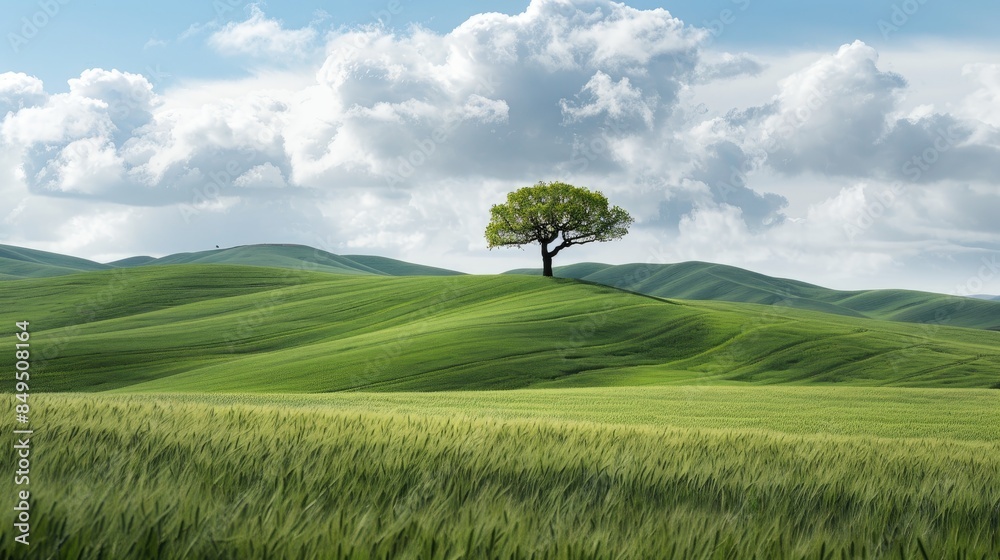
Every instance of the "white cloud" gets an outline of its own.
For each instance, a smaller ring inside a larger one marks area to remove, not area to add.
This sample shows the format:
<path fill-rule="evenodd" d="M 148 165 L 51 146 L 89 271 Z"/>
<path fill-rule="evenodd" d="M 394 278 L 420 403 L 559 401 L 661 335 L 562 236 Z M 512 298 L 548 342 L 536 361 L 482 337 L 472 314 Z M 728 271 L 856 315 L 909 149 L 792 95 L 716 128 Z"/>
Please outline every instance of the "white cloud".
<path fill-rule="evenodd" d="M 158 97 L 153 91 L 153 86 L 144 76 L 115 70 L 90 69 L 83 72 L 79 78 L 69 80 L 70 95 L 77 98 L 98 100 L 107 104 L 107 113 L 114 125 L 117 138 L 124 139 L 132 136 L 136 129 L 149 122 L 153 111 L 159 103 Z"/>
<path fill-rule="evenodd" d="M 122 178 L 124 171 L 123 161 L 110 141 L 97 138 L 85 138 L 68 143 L 36 176 L 40 186 L 49 190 L 71 193 L 94 194 L 118 185 Z"/>
<path fill-rule="evenodd" d="M 30 148 L 37 144 L 53 145 L 93 136 L 109 136 L 114 126 L 107 112 L 107 104 L 99 100 L 83 98 L 69 94 L 57 94 L 49 97 L 45 105 L 26 108 L 10 115 L 3 121 L 2 132 L 5 140 L 14 148 Z"/>
<path fill-rule="evenodd" d="M 249 18 L 242 22 L 230 22 L 209 37 L 208 42 L 212 47 L 224 54 L 243 54 L 260 57 L 302 56 L 311 50 L 317 35 L 315 30 L 309 27 L 300 29 L 285 29 L 280 21 L 267 18 L 257 5 L 251 5 Z"/>
<path fill-rule="evenodd" d="M 902 95 L 908 85 L 903 76 L 879 69 L 877 51 L 859 41 L 840 47 L 837 53 L 825 56 L 780 82 L 780 91 L 768 104 L 731 112 L 720 127 L 722 134 L 728 134 L 758 161 L 790 176 L 812 172 L 835 176 L 866 177 L 913 182 L 968 181 L 994 180 L 1000 176 L 1000 151 L 980 134 L 984 121 L 967 111 L 952 113 L 938 112 L 930 107 L 918 105 L 905 114 L 900 110 Z M 987 76 L 983 81 L 985 87 L 971 97 L 966 106 L 981 106 L 989 102 L 989 80 Z"/>
<path fill-rule="evenodd" d="M 285 179 L 280 169 L 270 163 L 265 163 L 251 168 L 236 178 L 233 182 L 234 186 L 248 188 L 283 188 L 287 186 Z"/>
<path fill-rule="evenodd" d="M 145 42 L 143 46 L 143 50 L 153 49 L 154 48 L 160 48 L 164 47 L 168 45 L 167 41 L 155 38 L 150 38 Z"/>
<path fill-rule="evenodd" d="M 603 115 L 615 120 L 626 120 L 630 118 L 636 118 L 647 126 L 652 125 L 654 114 L 655 100 L 645 100 L 640 89 L 632 87 L 628 77 L 624 77 L 615 83 L 608 74 L 598 71 L 581 89 L 580 96 L 589 97 L 591 102 L 583 102 L 576 106 L 564 99 L 559 101 L 563 112 L 569 122 L 574 122 Z"/>
<path fill-rule="evenodd" d="M 907 84 L 901 76 L 879 70 L 877 66 L 878 55 L 873 48 L 858 41 L 840 48 L 836 54 L 825 56 L 808 67 L 788 77 L 779 84 L 780 90 L 770 107 L 761 109 L 769 113 L 760 122 L 760 140 L 756 148 L 770 152 L 770 163 L 790 171 L 819 168 L 831 173 L 855 172 L 867 166 L 867 157 L 872 148 L 886 134 L 889 124 L 886 119 L 894 107 L 898 91 Z"/>
<path fill-rule="evenodd" d="M 707 52 L 702 54 L 702 59 L 697 69 L 696 75 L 698 83 L 705 83 L 717 80 L 726 80 L 742 76 L 756 76 L 765 70 L 764 64 L 748 53 L 733 54 L 728 52 L 716 53 Z"/>
<path fill-rule="evenodd" d="M 89 69 L 71 82 L 68 93 L 47 93 L 42 82 L 26 74 L 0 73 L 0 193 L 20 211 L 0 217 L 0 235 L 6 240 L 84 255 L 163 253 L 257 242 L 301 242 L 337 252 L 366 251 L 475 272 L 535 265 L 535 252 L 486 252 L 482 234 L 490 205 L 502 201 L 504 192 L 540 180 L 564 180 L 602 190 L 641 220 L 626 239 L 613 245 L 578 248 L 559 258 L 645 262 L 652 253 L 674 260 L 720 261 L 812 281 L 874 279 L 880 273 L 916 283 L 923 280 L 902 273 L 952 258 L 964 263 L 982 250 L 999 249 L 996 64 L 968 64 L 962 90 L 937 89 L 925 103 L 890 63 L 859 41 L 827 53 L 756 54 L 704 52 L 709 35 L 662 10 L 639 10 L 607 0 L 534 0 L 521 15 L 480 14 L 444 34 L 417 27 L 399 33 L 379 26 L 324 31 L 315 22 L 305 29 L 289 29 L 254 7 L 245 21 L 217 27 L 207 43 L 221 52 L 256 56 L 249 78 L 182 83 L 162 92 L 148 78 L 115 70 Z M 885 190 L 896 181 L 906 186 L 891 204 L 872 214 Z M 42 224 L 73 224 L 91 233 L 46 228 Z M 845 227 L 867 217 L 871 223 L 852 236 Z M 292 57 L 300 65 L 275 71 L 273 62 Z M 954 74 L 961 76 L 962 66 L 978 60 L 963 52 Z M 93 217 L 102 216 L 110 229 L 99 228 Z"/>
<path fill-rule="evenodd" d="M 963 114 L 972 119 L 977 119 L 994 127 L 1000 127 L 1000 64 L 973 63 L 965 65 L 962 70 L 963 75 L 973 78 L 977 83 L 978 89 L 964 100 L 963 107 Z"/>
<path fill-rule="evenodd" d="M 0 115 L 4 115 L 9 111 L 18 111 L 26 107 L 32 107 L 42 104 L 47 98 L 42 81 L 34 77 L 23 73 L 7 72 L 0 74 Z"/>

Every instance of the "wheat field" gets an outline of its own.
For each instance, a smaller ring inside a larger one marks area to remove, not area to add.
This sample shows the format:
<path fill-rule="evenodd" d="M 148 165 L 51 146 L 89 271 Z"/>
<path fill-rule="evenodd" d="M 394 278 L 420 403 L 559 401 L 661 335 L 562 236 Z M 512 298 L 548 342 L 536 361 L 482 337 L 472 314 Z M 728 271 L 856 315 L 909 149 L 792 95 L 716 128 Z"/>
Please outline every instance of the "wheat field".
<path fill-rule="evenodd" d="M 740 428 L 714 429 L 559 418 L 560 390 L 549 390 L 551 415 L 525 413 L 524 399 L 539 398 L 529 392 L 487 393 L 463 412 L 455 404 L 462 395 L 405 394 L 413 405 L 434 411 L 436 398 L 454 399 L 435 413 L 404 412 L 371 405 L 371 395 L 281 397 L 170 395 L 36 395 L 34 413 L 39 423 L 34 438 L 32 554 L 39 558 L 714 558 L 996 558 L 1000 545 L 1000 443 L 991 435 L 996 426 L 966 426 L 965 439 L 891 436 L 850 435 L 849 411 L 831 419 L 846 429 L 799 433 Z M 0 528 L 4 556 L 15 555 L 9 510 Z M 989 415 L 996 402 L 981 392 L 966 413 Z M 921 404 L 896 406 L 898 420 L 919 416 Z M 742 401 L 768 398 L 721 388 Z M 785 421 L 815 412 L 801 403 Z M 609 391 L 593 389 L 594 400 Z"/>

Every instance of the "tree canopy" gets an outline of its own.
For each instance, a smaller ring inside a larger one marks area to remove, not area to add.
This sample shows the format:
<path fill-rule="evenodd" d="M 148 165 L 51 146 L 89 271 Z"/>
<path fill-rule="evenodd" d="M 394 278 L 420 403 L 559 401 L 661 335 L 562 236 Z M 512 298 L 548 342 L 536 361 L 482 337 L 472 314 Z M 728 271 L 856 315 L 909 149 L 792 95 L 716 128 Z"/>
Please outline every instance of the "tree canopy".
<path fill-rule="evenodd" d="M 632 217 L 623 209 L 617 206 L 611 207 L 607 198 L 600 192 L 560 182 L 545 183 L 540 182 L 533 186 L 522 188 L 508 194 L 506 202 L 491 207 L 491 219 L 485 232 L 489 248 L 510 246 L 517 247 L 537 242 L 541 245 L 543 264 L 543 275 L 552 277 L 552 258 L 566 247 L 599 241 L 608 241 L 619 239 L 628 233 L 628 228 L 633 222 Z M 549 250 L 549 245 L 554 243 L 554 247 Z"/>

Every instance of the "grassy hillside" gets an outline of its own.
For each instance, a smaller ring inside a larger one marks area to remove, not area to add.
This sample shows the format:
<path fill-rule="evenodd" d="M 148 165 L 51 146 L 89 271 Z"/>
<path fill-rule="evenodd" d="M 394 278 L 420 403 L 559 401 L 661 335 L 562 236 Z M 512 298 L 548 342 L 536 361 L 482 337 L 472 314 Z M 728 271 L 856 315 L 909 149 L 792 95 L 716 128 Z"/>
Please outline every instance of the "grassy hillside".
<path fill-rule="evenodd" d="M 26 278 L 50 277 L 90 271 L 158 265 L 193 264 L 226 264 L 271 267 L 318 272 L 345 274 L 400 276 L 446 276 L 463 273 L 376 256 L 341 256 L 302 245 L 252 245 L 190 253 L 181 253 L 159 258 L 144 256 L 131 257 L 104 264 L 58 254 L 0 245 L 0 280 L 12 280 Z"/>
<path fill-rule="evenodd" d="M 578 281 L 518 276 L 393 277 L 325 274 L 257 267 L 176 265 L 144 267 L 10 283 L 0 295 L 3 321 L 32 321 L 36 376 L 33 389 L 49 391 L 88 391 L 118 389 L 137 391 L 180 391 L 323 392 L 344 390 L 419 391 L 569 386 L 759 383 L 894 385 L 932 387 L 991 387 L 1000 384 L 1000 333 L 867 320 L 778 307 L 728 303 L 666 301 Z M 0 356 L 2 367 L 14 357 Z"/>
<path fill-rule="evenodd" d="M 118 268 L 127 268 L 149 264 L 157 260 L 156 258 L 148 256 L 135 256 L 107 263 L 110 266 Z"/>
<path fill-rule="evenodd" d="M 324 251 L 301 245 L 274 245 L 253 245 L 191 253 L 183 253 L 172 255 L 144 263 L 144 265 L 188 264 L 231 264 L 273 267 L 342 274 L 368 274 L 398 276 L 425 275 L 433 276 L 462 274 L 457 272 L 414 264 L 382 257 L 354 256 L 350 257 L 337 255 Z"/>
<path fill-rule="evenodd" d="M 42 251 L 5 245 L 0 245 L 0 280 L 10 280 L 26 278 L 36 278 L 58 276 L 111 268 L 110 266 L 83 259 Z"/>
<path fill-rule="evenodd" d="M 711 300 L 774 305 L 852 316 L 885 320 L 993 330 L 1000 330 L 1000 301 L 991 301 L 906 290 L 837 291 L 794 280 L 775 278 L 730 266 L 700 262 L 687 262 L 675 264 L 648 264 L 610 265 L 594 263 L 581 263 L 553 269 L 556 277 L 579 279 L 660 297 L 695 300 Z M 517 269 L 506 274 L 541 275 L 538 269 Z"/>
<path fill-rule="evenodd" d="M 455 271 L 411 263 L 378 256 L 354 255 L 348 255 L 343 257 L 356 264 L 389 276 L 450 276 L 464 274 Z"/>
<path fill-rule="evenodd" d="M 464 394 L 287 396 L 37 395 L 31 408 L 45 424 L 42 436 L 33 439 L 31 554 L 40 558 L 505 558 L 578 559 L 656 558 L 686 560 L 745 558 L 995 558 L 1000 549 L 1000 445 L 996 438 L 997 392 L 880 389 L 874 401 L 864 390 L 847 388 L 785 388 L 769 390 L 742 388 L 706 388 L 693 396 L 686 389 L 547 391 Z M 698 427 L 699 416 L 726 429 L 639 425 L 630 419 L 649 413 L 650 402 L 664 410 L 682 407 Z M 769 417 L 775 410 L 792 429 L 821 415 L 827 426 L 807 434 L 745 428 L 744 422 Z M 17 557 L 25 551 L 13 542 L 13 508 L 0 515 L 0 557 Z M 611 398 L 620 416 L 613 422 L 585 411 Z M 962 439 L 940 439 L 941 429 L 965 423 L 971 431 Z M 857 409 L 873 420 L 871 435 L 855 435 Z M 382 397 L 404 402 L 417 413 L 371 404 Z M 831 407 L 829 397 L 842 404 L 858 399 L 869 407 Z M 4 477 L 0 491 L 13 497 L 13 477 Z M 459 410 L 435 415 L 444 398 Z M 546 412 L 534 417 L 519 411 L 538 408 L 544 400 Z M 696 405 L 705 394 L 712 403 L 701 413 Z M 878 427 L 883 417 L 904 429 Z M 8 395 L 2 404 L 9 411 L 15 400 Z"/>
<path fill-rule="evenodd" d="M 510 391 L 377 392 L 342 392 L 315 394 L 185 393 L 102 393 L 109 401 L 160 402 L 202 404 L 209 406 L 244 406 L 272 408 L 347 411 L 362 409 L 372 413 L 499 421 L 550 421 L 637 427 L 721 430 L 748 430 L 803 436 L 822 435 L 903 439 L 912 438 L 1000 443 L 1000 391 L 985 389 L 941 389 L 831 385 L 703 385 L 521 389 Z"/>

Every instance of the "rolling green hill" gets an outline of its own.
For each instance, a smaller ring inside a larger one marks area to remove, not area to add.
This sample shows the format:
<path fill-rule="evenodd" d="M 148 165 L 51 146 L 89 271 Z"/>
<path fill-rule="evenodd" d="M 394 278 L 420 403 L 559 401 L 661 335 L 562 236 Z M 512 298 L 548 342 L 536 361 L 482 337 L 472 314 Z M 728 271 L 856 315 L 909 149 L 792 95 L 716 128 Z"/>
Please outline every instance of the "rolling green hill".
<path fill-rule="evenodd" d="M 349 255 L 342 257 L 356 264 L 388 276 L 451 276 L 465 274 L 460 272 L 439 268 L 416 264 L 378 256 L 354 255 Z"/>
<path fill-rule="evenodd" d="M 111 268 L 110 266 L 83 259 L 37 250 L 5 245 L 0 245 L 0 280 L 10 280 L 28 278 L 50 277 Z"/>
<path fill-rule="evenodd" d="M 229 264 L 272 267 L 341 274 L 405 276 L 423 275 L 430 276 L 458 275 L 462 273 L 443 269 L 409 263 L 383 257 L 365 256 L 341 256 L 303 245 L 273 244 L 243 246 L 191 253 L 181 253 L 147 261 L 141 262 L 141 266 L 183 264 Z"/>
<path fill-rule="evenodd" d="M 0 280 L 59 276 L 87 271 L 160 265 L 189 264 L 224 264 L 258 266 L 343 274 L 402 276 L 439 276 L 458 275 L 463 273 L 439 268 L 415 264 L 383 257 L 369 256 L 341 256 L 302 245 L 269 244 L 244 246 L 191 253 L 180 253 L 158 258 L 146 256 L 135 256 L 104 264 L 78 258 L 29 249 L 0 245 Z"/>
<path fill-rule="evenodd" d="M 174 265 L 142 267 L 9 283 L 0 296 L 3 321 L 32 321 L 34 391 L 89 391 L 119 389 L 135 391 L 324 392 L 345 390 L 414 391 L 576 386 L 759 383 L 883 385 L 937 387 L 993 387 L 1000 383 L 1000 333 L 869 320 L 782 307 L 720 302 L 668 301 L 574 280 L 514 276 L 394 277 L 327 274 L 259 267 Z M 0 366 L 8 366 L 13 356 L 1 355 Z"/>
<path fill-rule="evenodd" d="M 1000 302 L 905 290 L 837 291 L 794 280 L 775 278 L 730 266 L 700 262 L 686 262 L 675 264 L 644 264 L 610 265 L 595 263 L 583 263 L 554 268 L 556 277 L 579 279 L 659 297 L 695 300 L 709 300 L 764 304 L 884 320 L 927 324 L 934 328 L 948 326 L 1000 330 Z M 506 274 L 540 275 L 539 269 L 517 269 Z"/>
<path fill-rule="evenodd" d="M 149 264 L 157 260 L 156 258 L 148 256 L 135 256 L 107 263 L 110 266 L 118 268 L 129 268 Z"/>

